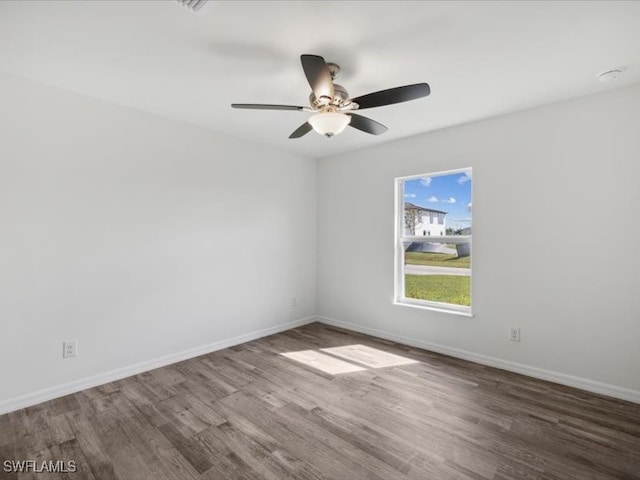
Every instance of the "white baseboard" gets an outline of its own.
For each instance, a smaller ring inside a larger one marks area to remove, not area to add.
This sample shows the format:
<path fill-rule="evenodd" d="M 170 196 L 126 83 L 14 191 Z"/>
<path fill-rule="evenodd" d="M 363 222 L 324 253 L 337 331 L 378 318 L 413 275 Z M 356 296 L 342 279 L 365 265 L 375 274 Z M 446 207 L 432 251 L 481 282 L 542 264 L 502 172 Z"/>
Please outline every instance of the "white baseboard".
<path fill-rule="evenodd" d="M 319 322 L 411 346 L 434 352 L 509 371 L 604 395 L 633 402 L 640 403 L 640 391 L 612 385 L 558 372 L 543 369 L 531 366 L 441 345 L 411 338 L 380 330 L 370 328 L 352 323 L 321 316 L 317 316 L 315 320 Z"/>
<path fill-rule="evenodd" d="M 412 346 L 485 365 L 529 376 L 640 404 L 640 391 L 634 390 L 535 367 L 415 339 L 322 316 L 315 316 L 305 318 L 204 345 L 173 354 L 87 377 L 78 380 L 9 399 L 0 402 L 0 415 L 80 391 L 185 360 L 308 324 L 315 321 Z"/>
<path fill-rule="evenodd" d="M 316 317 L 308 317 L 227 339 L 215 342 L 154 359 L 137 363 L 133 365 L 112 370 L 57 386 L 41 390 L 9 399 L 0 402 L 0 415 L 90 388 L 148 371 L 195 357 L 278 333 L 316 321 Z"/>

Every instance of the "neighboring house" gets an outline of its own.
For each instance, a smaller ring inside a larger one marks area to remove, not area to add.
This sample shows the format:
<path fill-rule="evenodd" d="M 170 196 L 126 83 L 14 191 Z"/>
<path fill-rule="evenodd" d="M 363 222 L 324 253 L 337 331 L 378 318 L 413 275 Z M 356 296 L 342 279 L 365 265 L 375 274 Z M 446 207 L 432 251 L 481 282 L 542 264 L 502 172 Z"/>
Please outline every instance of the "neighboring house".
<path fill-rule="evenodd" d="M 413 204 L 406 201 L 404 205 L 405 219 L 404 225 L 405 231 L 405 235 L 426 236 L 441 236 L 445 235 L 446 229 L 446 218 L 447 212 L 431 209 Z"/>

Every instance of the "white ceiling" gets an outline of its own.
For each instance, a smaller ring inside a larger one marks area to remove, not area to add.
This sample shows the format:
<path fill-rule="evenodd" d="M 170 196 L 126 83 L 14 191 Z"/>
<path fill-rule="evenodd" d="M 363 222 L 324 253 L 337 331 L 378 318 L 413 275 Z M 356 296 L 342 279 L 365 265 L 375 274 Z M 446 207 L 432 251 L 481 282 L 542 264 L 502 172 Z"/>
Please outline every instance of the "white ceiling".
<path fill-rule="evenodd" d="M 0 70 L 84 94 L 201 126 L 219 132 L 318 158 L 428 131 L 640 82 L 640 2 L 586 1 L 479 2 L 323 1 L 209 1 L 199 13 L 193 14 L 173 1 L 32 1 L 0 2 Z M 306 105 L 309 89 L 298 59 L 301 53 L 317 54 L 343 66 L 337 82 L 345 86 L 353 96 L 411 83 L 428 82 L 433 90 L 429 97 L 411 102 L 367 110 L 362 113 L 390 127 L 385 134 L 377 138 L 351 128 L 330 140 L 312 132 L 297 141 L 286 138 L 310 115 L 302 112 L 231 110 L 230 102 Z M 612 84 L 601 84 L 594 78 L 598 72 L 625 66 L 625 74 Z"/>

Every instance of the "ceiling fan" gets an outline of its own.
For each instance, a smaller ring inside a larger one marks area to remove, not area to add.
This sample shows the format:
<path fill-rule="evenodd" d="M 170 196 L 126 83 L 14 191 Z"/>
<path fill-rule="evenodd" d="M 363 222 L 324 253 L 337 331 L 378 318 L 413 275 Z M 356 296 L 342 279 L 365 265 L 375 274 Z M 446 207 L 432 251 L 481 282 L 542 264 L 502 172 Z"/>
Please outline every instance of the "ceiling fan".
<path fill-rule="evenodd" d="M 430 95 L 430 86 L 426 83 L 422 83 L 403 86 L 375 92 L 354 98 L 349 98 L 349 94 L 344 87 L 333 82 L 340 69 L 338 65 L 326 62 L 322 56 L 303 54 L 301 60 L 303 69 L 312 91 L 309 97 L 310 107 L 266 104 L 232 104 L 232 108 L 243 109 L 274 110 L 288 110 L 309 112 L 314 114 L 290 135 L 290 139 L 300 138 L 313 129 L 324 136 L 331 137 L 340 133 L 349 125 L 354 128 L 373 135 L 380 135 L 386 131 L 387 127 L 369 118 L 353 113 L 358 110 L 394 104 L 424 97 Z"/>

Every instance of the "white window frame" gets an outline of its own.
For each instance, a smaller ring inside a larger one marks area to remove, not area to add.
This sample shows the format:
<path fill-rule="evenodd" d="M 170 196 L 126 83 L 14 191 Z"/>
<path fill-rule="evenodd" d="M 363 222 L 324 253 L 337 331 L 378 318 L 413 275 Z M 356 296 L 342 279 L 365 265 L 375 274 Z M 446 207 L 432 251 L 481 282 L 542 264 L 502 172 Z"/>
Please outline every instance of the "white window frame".
<path fill-rule="evenodd" d="M 472 312 L 473 296 L 472 290 L 473 268 L 473 256 L 472 235 L 417 236 L 404 236 L 404 181 L 430 177 L 434 177 L 465 173 L 473 171 L 471 167 L 400 177 L 395 178 L 395 200 L 394 259 L 394 304 L 467 316 L 473 316 Z M 465 243 L 470 243 L 471 250 L 470 279 L 470 306 L 465 306 L 405 297 L 405 279 L 404 270 L 405 252 L 403 244 L 408 242 L 431 243 L 450 243 L 454 244 Z M 473 199 L 473 180 L 471 186 L 471 196 Z M 472 222 L 472 234 L 473 232 L 473 220 Z"/>

